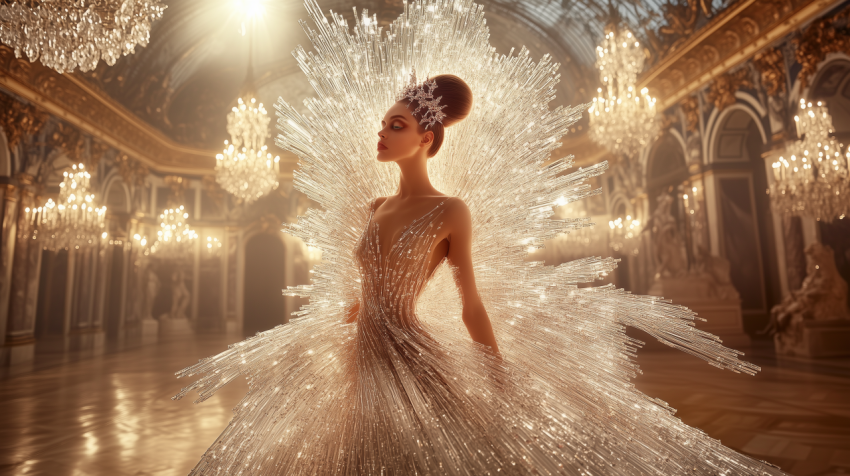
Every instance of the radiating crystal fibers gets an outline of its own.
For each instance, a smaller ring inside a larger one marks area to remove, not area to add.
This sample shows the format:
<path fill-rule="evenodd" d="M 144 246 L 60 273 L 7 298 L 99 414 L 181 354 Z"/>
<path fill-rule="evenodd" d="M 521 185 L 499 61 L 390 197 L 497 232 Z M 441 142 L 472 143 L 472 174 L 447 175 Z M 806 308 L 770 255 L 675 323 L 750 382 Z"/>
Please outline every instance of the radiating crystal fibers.
<path fill-rule="evenodd" d="M 175 398 L 197 389 L 200 402 L 240 375 L 249 379 L 250 392 L 235 410 L 234 419 L 201 460 L 192 474 L 781 474 L 778 470 L 739 454 L 674 418 L 671 407 L 636 390 L 630 381 L 639 370 L 633 359 L 639 343 L 625 335 L 626 325 L 639 328 L 668 345 L 683 350 L 718 367 L 751 374 L 759 370 L 713 336 L 694 328 L 695 313 L 655 297 L 636 296 L 610 286 L 577 287 L 605 276 L 617 266 L 613 258 L 588 257 L 554 267 L 527 260 L 528 252 L 561 233 L 587 225 L 585 220 L 553 219 L 553 207 L 598 194 L 586 180 L 606 171 L 607 163 L 571 171 L 572 157 L 549 159 L 585 107 L 549 109 L 559 77 L 550 56 L 533 61 L 526 50 L 499 56 L 490 45 L 482 7 L 469 1 L 422 0 L 404 4 L 404 13 L 385 30 L 364 10 L 351 29 L 341 15 L 325 16 L 312 0 L 306 4 L 315 26 L 303 25 L 315 49 L 293 53 L 317 95 L 305 101 L 304 115 L 283 101 L 278 101 L 278 144 L 300 158 L 294 186 L 320 204 L 285 230 L 322 250 L 323 262 L 315 267 L 312 284 L 286 290 L 288 294 L 311 298 L 292 322 L 254 336 L 179 373 L 198 378 Z M 477 285 L 502 351 L 502 361 L 472 343 L 460 319 L 460 299 L 450 266 L 443 264 L 427 282 L 423 265 L 445 203 L 409 225 L 397 243 L 380 243 L 373 220 L 374 198 L 394 194 L 399 178 L 396 166 L 375 161 L 375 131 L 413 68 L 433 74 L 455 74 L 468 82 L 476 99 L 470 117 L 448 129 L 442 151 L 428 163 L 432 183 L 447 195 L 462 199 L 471 210 L 474 234 L 472 252 Z M 357 324 L 345 324 L 346 310 L 358 300 L 362 306 Z"/>

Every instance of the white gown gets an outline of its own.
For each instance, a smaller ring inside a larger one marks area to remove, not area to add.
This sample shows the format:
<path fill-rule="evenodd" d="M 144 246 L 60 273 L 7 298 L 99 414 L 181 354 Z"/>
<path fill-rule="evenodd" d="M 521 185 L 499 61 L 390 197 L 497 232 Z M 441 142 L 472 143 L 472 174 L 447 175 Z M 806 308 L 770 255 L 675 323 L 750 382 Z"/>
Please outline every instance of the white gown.
<path fill-rule="evenodd" d="M 636 326 L 662 341 L 722 368 L 753 374 L 758 369 L 693 325 L 694 313 L 652 297 L 635 296 L 609 286 L 578 288 L 615 269 L 615 259 L 589 258 L 553 267 L 526 260 L 528 248 L 569 229 L 588 225 L 584 220 L 551 220 L 553 206 L 594 194 L 583 181 L 606 170 L 604 164 L 566 174 L 570 159 L 542 166 L 570 125 L 581 115 L 579 109 L 549 111 L 557 65 L 532 62 L 524 52 L 512 57 L 496 56 L 489 47 L 481 8 L 468 1 L 424 1 L 409 4 L 386 36 L 366 14 L 351 33 L 340 16 L 324 17 L 314 3 L 307 3 L 319 31 L 308 30 L 317 52 L 311 56 L 300 50 L 295 53 L 317 93 L 301 114 L 281 100 L 279 145 L 298 154 L 302 165 L 295 178 L 297 188 L 322 205 L 286 230 L 323 251 L 323 263 L 315 268 L 313 284 L 288 291 L 311 298 L 295 320 L 238 343 L 178 374 L 200 377 L 176 397 L 197 389 L 202 401 L 234 378 L 246 376 L 250 389 L 227 428 L 205 453 L 192 475 L 261 475 L 568 474 L 581 475 L 782 474 L 777 468 L 739 454 L 678 420 L 666 404 L 636 390 L 630 381 L 638 370 L 632 358 L 639 344 L 625 335 L 625 326 Z M 467 81 L 476 95 L 472 116 L 447 131 L 446 144 L 428 166 L 436 187 L 467 202 L 473 217 L 473 258 L 477 283 L 504 358 L 500 361 L 471 341 L 462 323 L 460 301 L 451 270 L 445 262 L 427 279 L 427 264 L 446 201 L 408 225 L 395 243 L 379 243 L 372 197 L 389 194 L 398 181 L 394 165 L 374 161 L 375 128 L 410 69 L 456 74 Z M 362 304 L 356 324 L 345 324 L 345 310 L 358 299 Z"/>

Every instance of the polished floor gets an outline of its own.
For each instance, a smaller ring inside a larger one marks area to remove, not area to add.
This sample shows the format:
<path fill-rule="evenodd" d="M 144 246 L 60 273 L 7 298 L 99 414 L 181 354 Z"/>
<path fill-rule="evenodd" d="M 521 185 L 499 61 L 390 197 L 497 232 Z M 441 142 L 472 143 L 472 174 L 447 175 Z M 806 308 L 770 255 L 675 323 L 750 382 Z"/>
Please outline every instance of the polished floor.
<path fill-rule="evenodd" d="M 111 351 L 101 354 L 39 354 L 34 368 L 0 374 L 0 475 L 137 475 L 185 475 L 229 421 L 232 409 L 247 390 L 243 381 L 236 383 L 202 404 L 195 406 L 189 398 L 177 402 L 170 400 L 183 382 L 175 379 L 173 372 L 226 347 L 232 336 L 199 336 L 192 338 Z M 673 405 L 686 423 L 699 427 L 728 446 L 774 464 L 795 475 L 850 475 L 850 360 L 828 360 L 815 363 L 775 359 L 767 347 L 753 347 L 749 357 L 764 368 L 755 378 L 721 371 L 691 357 L 673 351 L 645 351 L 638 358 L 644 373 L 636 382 L 640 389 Z"/>

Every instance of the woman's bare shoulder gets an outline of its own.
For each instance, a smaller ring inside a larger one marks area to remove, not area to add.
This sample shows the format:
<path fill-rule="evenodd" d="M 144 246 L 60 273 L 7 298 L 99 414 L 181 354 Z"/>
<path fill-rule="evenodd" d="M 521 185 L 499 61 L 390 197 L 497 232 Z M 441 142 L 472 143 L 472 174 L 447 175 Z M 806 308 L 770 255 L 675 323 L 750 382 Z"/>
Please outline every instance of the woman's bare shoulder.
<path fill-rule="evenodd" d="M 448 197 L 445 202 L 445 210 L 448 218 L 452 221 L 459 223 L 467 223 L 471 221 L 471 213 L 467 205 L 464 200 L 458 197 Z"/>
<path fill-rule="evenodd" d="M 385 202 L 388 197 L 377 197 L 372 200 L 371 204 L 372 210 L 376 210 Z"/>

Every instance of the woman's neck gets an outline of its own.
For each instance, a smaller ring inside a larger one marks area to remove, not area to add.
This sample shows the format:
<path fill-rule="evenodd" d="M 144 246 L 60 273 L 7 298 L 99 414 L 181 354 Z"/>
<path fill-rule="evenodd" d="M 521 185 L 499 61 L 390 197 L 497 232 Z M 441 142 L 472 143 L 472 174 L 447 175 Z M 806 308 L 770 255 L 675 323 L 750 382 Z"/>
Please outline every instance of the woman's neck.
<path fill-rule="evenodd" d="M 400 180 L 397 194 L 401 199 L 405 199 L 414 197 L 438 195 L 441 193 L 431 184 L 428 176 L 427 165 L 427 157 L 414 157 L 406 160 L 401 160 L 396 162 L 400 170 Z"/>

